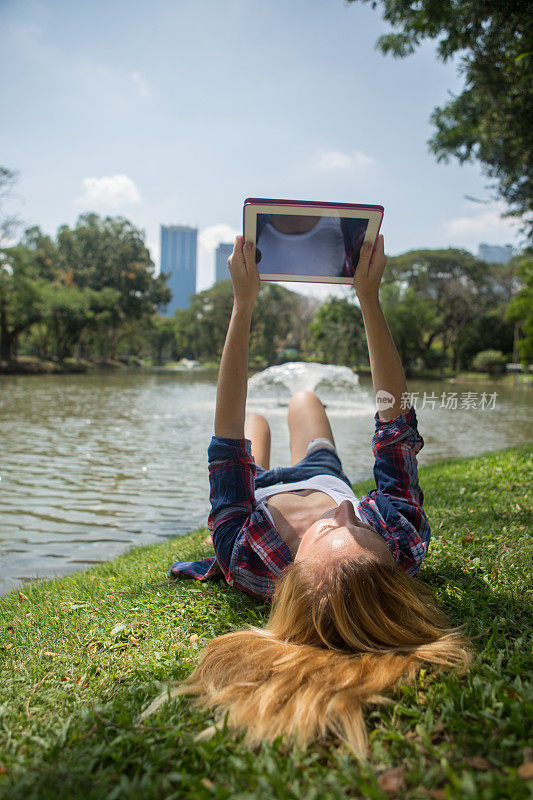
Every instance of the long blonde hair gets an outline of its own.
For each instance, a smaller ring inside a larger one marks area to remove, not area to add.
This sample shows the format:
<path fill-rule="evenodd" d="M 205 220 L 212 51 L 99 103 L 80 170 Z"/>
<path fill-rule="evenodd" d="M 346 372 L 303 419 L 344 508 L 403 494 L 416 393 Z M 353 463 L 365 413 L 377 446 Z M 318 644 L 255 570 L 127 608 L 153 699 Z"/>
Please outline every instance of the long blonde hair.
<path fill-rule="evenodd" d="M 308 561 L 293 562 L 285 570 L 277 584 L 268 621 L 264 628 L 254 626 L 219 636 L 208 643 L 195 670 L 183 683 L 154 702 L 141 717 L 145 717 L 168 698 L 186 694 L 197 695 L 194 706 L 214 710 L 219 718 L 226 715 L 228 728 L 246 732 L 244 743 L 252 747 L 285 734 L 285 742 L 292 737 L 304 748 L 313 740 L 332 734 L 342 741 L 359 757 L 364 757 L 367 749 L 367 736 L 363 713 L 364 704 L 387 702 L 382 693 L 403 679 L 412 680 L 423 663 L 438 666 L 466 666 L 470 660 L 468 643 L 437 606 L 431 591 L 394 564 L 383 564 L 371 556 L 336 561 L 319 568 Z"/>

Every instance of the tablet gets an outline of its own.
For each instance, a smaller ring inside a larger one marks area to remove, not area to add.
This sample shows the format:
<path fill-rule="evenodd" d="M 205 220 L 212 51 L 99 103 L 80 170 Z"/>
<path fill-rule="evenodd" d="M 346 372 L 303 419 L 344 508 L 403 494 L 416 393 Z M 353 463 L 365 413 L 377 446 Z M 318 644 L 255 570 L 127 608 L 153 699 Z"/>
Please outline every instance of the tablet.
<path fill-rule="evenodd" d="M 381 225 L 384 209 L 381 205 L 370 205 L 255 198 L 247 198 L 244 203 L 243 216 L 243 230 L 245 241 L 252 241 L 256 248 L 256 262 L 261 280 L 270 282 L 289 281 L 341 284 L 352 284 L 363 241 L 371 241 L 374 248 Z"/>

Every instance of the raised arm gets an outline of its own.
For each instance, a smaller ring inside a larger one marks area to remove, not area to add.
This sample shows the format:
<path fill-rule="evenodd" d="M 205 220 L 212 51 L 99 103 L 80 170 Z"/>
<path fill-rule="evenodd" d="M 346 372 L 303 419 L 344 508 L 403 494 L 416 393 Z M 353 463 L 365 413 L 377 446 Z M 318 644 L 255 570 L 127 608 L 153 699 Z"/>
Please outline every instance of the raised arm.
<path fill-rule="evenodd" d="M 224 346 L 219 370 L 214 428 L 215 436 L 234 439 L 244 439 L 244 425 L 247 388 L 249 342 L 252 312 L 260 286 L 260 281 L 255 261 L 253 244 L 249 243 L 244 246 L 243 236 L 237 236 L 233 252 L 228 262 L 234 293 L 233 309 Z"/>
<path fill-rule="evenodd" d="M 373 254 L 370 243 L 362 248 L 354 279 L 354 285 L 361 307 L 367 340 L 374 392 L 383 390 L 394 396 L 394 403 L 388 407 L 378 406 L 380 419 L 387 421 L 396 417 L 404 411 L 401 406 L 402 394 L 407 391 L 405 375 L 398 353 L 379 302 L 379 288 L 387 259 L 384 253 L 383 235 L 379 235 Z"/>
<path fill-rule="evenodd" d="M 361 306 L 366 333 L 375 393 L 382 390 L 394 396 L 394 403 L 388 408 L 378 406 L 378 419 L 372 443 L 376 489 L 363 496 L 358 507 L 361 514 L 387 542 L 391 554 L 408 574 L 416 575 L 427 551 L 431 532 L 427 517 L 423 509 L 424 496 L 418 480 L 417 455 L 424 443 L 418 431 L 416 413 L 413 407 L 401 409 L 402 393 L 407 391 L 404 371 L 379 302 L 379 288 L 387 259 L 384 253 L 383 237 L 379 235 L 374 252 L 362 250 L 354 278 L 354 284 Z"/>

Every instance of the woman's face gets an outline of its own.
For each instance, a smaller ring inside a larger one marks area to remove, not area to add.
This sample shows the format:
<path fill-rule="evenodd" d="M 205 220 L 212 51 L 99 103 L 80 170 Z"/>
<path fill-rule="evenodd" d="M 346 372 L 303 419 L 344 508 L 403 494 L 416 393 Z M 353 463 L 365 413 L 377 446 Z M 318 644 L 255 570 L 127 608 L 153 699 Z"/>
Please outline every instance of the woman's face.
<path fill-rule="evenodd" d="M 352 504 L 349 500 L 345 500 L 337 507 L 326 512 L 312 525 L 307 530 L 302 537 L 294 561 L 310 560 L 320 563 L 325 563 L 335 558 L 359 556 L 363 553 L 371 554 L 381 561 L 394 560 L 384 539 L 369 525 L 360 521 L 356 515 Z"/>

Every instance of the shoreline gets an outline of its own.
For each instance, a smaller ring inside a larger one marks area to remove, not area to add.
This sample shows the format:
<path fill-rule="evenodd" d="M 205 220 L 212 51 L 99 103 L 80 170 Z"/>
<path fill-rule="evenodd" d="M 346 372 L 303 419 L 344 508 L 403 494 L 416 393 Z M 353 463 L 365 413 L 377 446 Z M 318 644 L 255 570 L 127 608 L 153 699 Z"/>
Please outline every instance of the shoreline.
<path fill-rule="evenodd" d="M 168 365 L 153 365 L 138 363 L 128 363 L 118 360 L 109 359 L 105 361 L 95 362 L 83 360 L 67 359 L 62 362 L 41 359 L 25 358 L 8 362 L 0 361 L 0 375 L 57 375 L 84 374 L 92 372 L 135 371 L 178 372 L 200 372 L 217 368 L 219 364 L 200 364 L 193 367 L 171 361 Z"/>
<path fill-rule="evenodd" d="M 169 362 L 162 364 L 126 363 L 122 361 L 109 359 L 104 362 L 95 362 L 83 360 L 67 359 L 63 362 L 52 361 L 27 357 L 8 362 L 0 361 L 0 375 L 59 375 L 82 374 L 90 372 L 108 372 L 121 370 L 166 373 L 187 373 L 194 374 L 218 369 L 218 363 L 192 364 L 186 359 L 185 363 Z M 464 371 L 442 375 L 438 372 L 421 372 L 410 373 L 407 380 L 428 380 L 454 383 L 483 382 L 499 385 L 510 385 L 533 386 L 533 374 L 521 373 L 508 373 L 492 377 L 489 373 Z M 361 377 L 371 377 L 370 368 L 353 368 L 354 373 Z M 267 367 L 249 366 L 250 372 L 257 372 Z"/>

